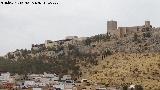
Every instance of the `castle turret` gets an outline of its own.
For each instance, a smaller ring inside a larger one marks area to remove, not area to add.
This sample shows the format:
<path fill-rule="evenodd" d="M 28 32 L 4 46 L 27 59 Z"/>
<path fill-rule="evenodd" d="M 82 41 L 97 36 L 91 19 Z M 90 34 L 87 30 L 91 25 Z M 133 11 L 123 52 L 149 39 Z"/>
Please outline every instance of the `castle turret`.
<path fill-rule="evenodd" d="M 150 27 L 150 21 L 145 21 L 145 27 Z"/>
<path fill-rule="evenodd" d="M 112 21 L 114 20 L 110 21 L 107 21 L 107 32 L 112 35 L 116 33 L 115 32 L 117 31 L 117 21 Z"/>
<path fill-rule="evenodd" d="M 108 32 L 110 30 L 116 30 L 117 28 L 117 21 L 107 21 L 107 28 Z"/>

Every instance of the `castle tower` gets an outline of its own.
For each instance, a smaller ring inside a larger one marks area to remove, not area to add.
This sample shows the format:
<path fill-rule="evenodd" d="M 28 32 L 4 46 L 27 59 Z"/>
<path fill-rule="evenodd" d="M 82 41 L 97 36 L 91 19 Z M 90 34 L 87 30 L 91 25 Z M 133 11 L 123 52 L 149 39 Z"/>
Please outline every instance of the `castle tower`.
<path fill-rule="evenodd" d="M 111 34 L 115 34 L 114 33 L 117 29 L 117 21 L 112 21 L 114 20 L 110 21 L 107 21 L 107 32 Z"/>
<path fill-rule="evenodd" d="M 145 21 L 145 27 L 150 27 L 150 21 Z"/>

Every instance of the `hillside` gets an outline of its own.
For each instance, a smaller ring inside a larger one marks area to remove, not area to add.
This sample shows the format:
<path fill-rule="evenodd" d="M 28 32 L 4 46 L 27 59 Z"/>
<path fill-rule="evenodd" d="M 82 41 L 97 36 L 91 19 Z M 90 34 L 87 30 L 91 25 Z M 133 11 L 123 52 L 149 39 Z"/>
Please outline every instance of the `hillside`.
<path fill-rule="evenodd" d="M 88 79 L 92 82 L 102 83 L 110 86 L 119 85 L 117 86 L 129 84 L 128 85 L 132 84 L 137 85 L 141 85 L 143 86 L 145 90 L 159 90 L 160 88 L 160 54 L 158 53 L 134 53 L 130 54 L 124 53 L 119 53 L 112 55 L 99 62 L 99 65 L 95 66 L 88 70 L 88 74 L 87 72 L 83 77 Z"/>
<path fill-rule="evenodd" d="M 159 55 L 160 49 L 160 28 L 146 28 L 142 28 L 141 32 L 130 34 L 120 38 L 116 36 L 108 34 L 101 34 L 90 37 L 83 40 L 72 39 L 68 39 L 51 42 L 54 45 L 51 47 L 46 47 L 45 44 L 36 45 L 32 45 L 31 50 L 24 49 L 13 51 L 15 52 L 10 52 L 2 58 L 0 58 L 0 69 L 14 73 L 26 74 L 27 73 L 41 73 L 45 71 L 60 74 L 58 75 L 71 74 L 75 79 L 80 78 L 88 78 L 94 82 L 98 82 L 105 83 L 109 85 L 119 85 L 129 83 L 138 84 L 142 84 L 147 90 L 151 87 L 156 89 L 159 88 L 160 82 L 158 81 L 160 76 L 159 71 L 160 65 L 159 59 L 160 53 Z M 48 45 L 50 46 L 50 41 Z"/>

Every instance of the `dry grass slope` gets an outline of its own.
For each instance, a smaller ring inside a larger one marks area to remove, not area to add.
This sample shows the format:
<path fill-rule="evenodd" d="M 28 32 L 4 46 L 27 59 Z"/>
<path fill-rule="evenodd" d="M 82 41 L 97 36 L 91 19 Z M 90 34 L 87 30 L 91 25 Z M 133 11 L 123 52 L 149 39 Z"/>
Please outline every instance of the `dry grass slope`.
<path fill-rule="evenodd" d="M 99 65 L 92 68 L 90 70 L 87 76 L 87 74 L 86 73 L 86 78 L 87 78 L 91 81 L 99 83 L 103 83 L 111 85 L 109 86 L 116 85 L 122 85 L 127 83 L 132 84 L 136 84 L 141 85 L 143 86 L 145 90 L 160 90 L 160 54 L 156 53 L 149 53 L 151 54 L 145 53 L 136 53 L 128 54 L 122 53 L 118 53 L 116 54 L 115 54 L 106 58 L 102 61 L 100 61 Z"/>

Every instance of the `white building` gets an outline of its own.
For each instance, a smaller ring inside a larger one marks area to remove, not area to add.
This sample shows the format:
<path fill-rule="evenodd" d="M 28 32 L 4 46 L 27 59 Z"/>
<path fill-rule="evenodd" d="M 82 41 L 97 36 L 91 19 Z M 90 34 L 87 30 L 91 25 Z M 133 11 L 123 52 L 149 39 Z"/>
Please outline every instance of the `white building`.
<path fill-rule="evenodd" d="M 81 41 L 88 39 L 87 38 L 89 37 L 81 37 L 76 40 Z"/>
<path fill-rule="evenodd" d="M 40 79 L 41 79 L 43 75 L 41 74 L 30 74 L 32 75 L 27 75 L 30 80 L 36 81 L 40 81 Z"/>
<path fill-rule="evenodd" d="M 34 84 L 36 85 L 35 86 L 41 87 L 45 87 L 46 85 L 46 83 L 38 82 Z"/>
<path fill-rule="evenodd" d="M 35 81 L 25 81 L 24 84 L 25 87 L 34 87 L 35 85 Z"/>
<path fill-rule="evenodd" d="M 56 47 L 58 44 L 56 41 L 49 40 L 45 40 L 45 47 L 48 48 Z"/>
<path fill-rule="evenodd" d="M 59 80 L 59 76 L 55 74 L 47 74 L 45 71 L 44 74 L 45 79 L 46 78 L 50 78 L 55 81 L 58 81 Z"/>
<path fill-rule="evenodd" d="M 31 90 L 42 90 L 42 88 L 34 88 Z"/>
<path fill-rule="evenodd" d="M 11 82 L 10 73 L 8 72 L 4 73 L 0 73 L 0 81 L 5 82 Z"/>
<path fill-rule="evenodd" d="M 52 84 L 58 82 L 59 78 L 59 76 L 55 74 L 49 74 L 45 72 L 43 73 L 45 74 L 34 74 L 28 75 L 28 78 L 31 80 L 36 82 L 36 83 L 40 85 L 41 83 L 41 86 L 45 85 L 50 84 Z M 37 83 L 37 82 L 38 82 L 39 83 Z M 42 85 L 42 84 L 43 84 L 43 85 Z"/>
<path fill-rule="evenodd" d="M 72 79 L 71 75 L 65 75 L 60 79 L 63 80 L 71 80 Z"/>
<path fill-rule="evenodd" d="M 59 76 L 55 74 L 48 74 L 45 72 L 44 72 L 43 76 L 40 81 L 41 82 L 47 84 L 52 84 L 58 82 L 59 78 Z"/>
<path fill-rule="evenodd" d="M 76 86 L 72 83 L 65 83 L 61 82 L 52 86 L 54 87 L 54 88 L 62 90 L 73 90 L 73 87 Z"/>
<path fill-rule="evenodd" d="M 78 38 L 78 36 L 67 36 L 66 39 L 68 39 L 73 40 Z"/>

